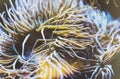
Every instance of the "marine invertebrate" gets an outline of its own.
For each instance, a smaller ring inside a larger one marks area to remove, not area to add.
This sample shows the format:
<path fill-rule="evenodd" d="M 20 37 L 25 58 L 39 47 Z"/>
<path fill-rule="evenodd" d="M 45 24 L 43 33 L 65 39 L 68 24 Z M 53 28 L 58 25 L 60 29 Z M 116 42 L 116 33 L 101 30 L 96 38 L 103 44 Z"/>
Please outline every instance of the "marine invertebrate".
<path fill-rule="evenodd" d="M 100 12 L 99 10 L 92 7 L 88 5 L 84 5 L 82 1 L 76 0 L 36 0 L 34 3 L 34 0 L 16 0 L 15 7 L 11 0 L 10 1 L 12 7 L 8 9 L 6 5 L 6 12 L 1 13 L 1 19 L 3 20 L 0 24 L 5 31 L 1 31 L 0 52 L 0 62 L 1 66 L 0 71 L 1 69 L 0 75 L 4 78 L 10 78 L 14 79 L 18 78 L 29 79 L 57 79 L 55 78 L 62 79 L 73 78 L 78 79 L 78 77 L 84 78 L 89 79 L 87 78 L 95 79 L 102 76 L 102 79 L 107 79 L 108 76 L 111 79 L 113 72 L 111 66 L 109 63 L 114 56 L 119 52 L 119 48 L 120 40 L 118 37 L 119 29 L 118 25 L 113 23 L 112 27 L 108 23 L 107 17 L 104 12 Z M 101 19 L 105 20 L 102 22 L 99 20 Z M 99 16 L 99 19 L 94 19 Z"/>

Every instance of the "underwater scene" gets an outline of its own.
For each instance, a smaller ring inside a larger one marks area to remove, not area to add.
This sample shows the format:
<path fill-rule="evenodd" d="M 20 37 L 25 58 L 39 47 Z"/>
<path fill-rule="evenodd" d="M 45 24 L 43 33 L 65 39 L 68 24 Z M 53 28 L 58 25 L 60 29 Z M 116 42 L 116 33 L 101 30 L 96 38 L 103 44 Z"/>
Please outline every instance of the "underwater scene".
<path fill-rule="evenodd" d="M 120 17 L 120 0 L 1 0 L 0 5 L 0 79 L 119 79 L 120 71 Z"/>

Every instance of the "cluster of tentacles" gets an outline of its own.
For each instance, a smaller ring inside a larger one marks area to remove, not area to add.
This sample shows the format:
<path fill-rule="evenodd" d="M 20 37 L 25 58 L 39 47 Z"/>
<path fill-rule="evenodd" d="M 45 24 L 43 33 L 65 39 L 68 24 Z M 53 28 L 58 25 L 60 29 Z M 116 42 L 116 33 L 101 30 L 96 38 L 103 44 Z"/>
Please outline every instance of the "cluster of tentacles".
<path fill-rule="evenodd" d="M 89 5 L 84 5 L 82 0 L 81 1 L 77 0 L 16 0 L 15 7 L 11 0 L 10 0 L 11 6 L 12 7 L 8 9 L 6 5 L 6 11 L 0 15 L 2 20 L 1 25 L 0 23 L 1 28 L 0 33 L 0 78 L 8 79 L 66 79 L 99 79 L 97 78 L 104 79 L 111 79 L 114 74 L 112 67 L 110 63 L 116 54 L 120 52 L 120 20 L 112 21 L 110 22 L 106 14 L 98 9 Z"/>

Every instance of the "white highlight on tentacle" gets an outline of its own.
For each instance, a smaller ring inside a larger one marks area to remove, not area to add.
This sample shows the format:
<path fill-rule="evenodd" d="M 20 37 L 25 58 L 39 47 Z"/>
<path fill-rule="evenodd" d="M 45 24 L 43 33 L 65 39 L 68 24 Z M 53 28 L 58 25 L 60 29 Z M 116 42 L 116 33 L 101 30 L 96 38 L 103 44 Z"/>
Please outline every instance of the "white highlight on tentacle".
<path fill-rule="evenodd" d="M 99 53 L 102 54 L 104 53 L 104 51 L 101 44 L 100 43 L 99 38 L 98 40 L 99 36 L 98 36 L 101 31 L 102 33 L 102 29 L 98 29 L 100 30 L 96 33 L 95 38 L 95 40 L 100 48 L 99 50 L 98 48 Z M 102 51 L 99 51 L 100 50 Z"/>
<path fill-rule="evenodd" d="M 45 43 L 46 45 L 46 39 L 44 33 L 44 27 L 41 31 L 42 36 Z"/>
<path fill-rule="evenodd" d="M 15 68 L 17 62 L 19 58 L 16 58 L 13 64 L 13 70 L 16 70 L 16 66 Z"/>
<path fill-rule="evenodd" d="M 30 36 L 30 34 L 28 34 L 25 38 L 22 44 L 22 56 L 25 60 L 27 58 L 24 56 L 25 50 L 24 52 L 25 48 L 25 45 Z"/>

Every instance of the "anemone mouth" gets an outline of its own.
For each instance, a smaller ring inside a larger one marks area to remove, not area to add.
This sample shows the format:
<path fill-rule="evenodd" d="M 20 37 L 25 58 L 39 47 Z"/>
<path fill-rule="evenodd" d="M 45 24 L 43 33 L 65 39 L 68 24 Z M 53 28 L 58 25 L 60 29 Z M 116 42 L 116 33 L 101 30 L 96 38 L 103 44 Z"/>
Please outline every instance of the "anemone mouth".
<path fill-rule="evenodd" d="M 1 31 L 0 44 L 0 77 L 7 78 L 12 78 L 17 79 L 15 78 L 42 79 L 62 79 L 73 78 L 77 79 L 82 78 L 87 79 L 89 78 L 94 79 L 101 78 L 106 79 L 107 77 L 111 78 L 113 75 L 113 71 L 111 65 L 108 64 L 113 58 L 119 50 L 120 44 L 120 40 L 118 36 L 120 31 L 118 21 L 108 24 L 108 19 L 104 13 L 99 13 L 99 10 L 95 10 L 90 6 L 84 5 L 82 1 L 72 0 L 51 0 L 54 2 L 50 2 L 49 0 L 42 1 L 44 0 L 38 0 L 33 4 L 34 0 L 16 0 L 16 6 L 13 5 L 11 0 L 10 1 L 11 5 L 11 9 L 6 9 L 6 13 L 3 12 L 1 15 L 3 22 L 0 24 L 6 32 Z M 8 17 L 6 17 L 7 13 Z M 114 24 L 117 23 L 117 25 Z"/>

